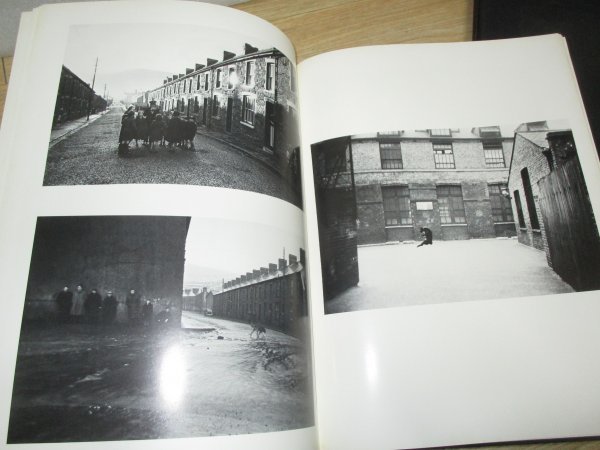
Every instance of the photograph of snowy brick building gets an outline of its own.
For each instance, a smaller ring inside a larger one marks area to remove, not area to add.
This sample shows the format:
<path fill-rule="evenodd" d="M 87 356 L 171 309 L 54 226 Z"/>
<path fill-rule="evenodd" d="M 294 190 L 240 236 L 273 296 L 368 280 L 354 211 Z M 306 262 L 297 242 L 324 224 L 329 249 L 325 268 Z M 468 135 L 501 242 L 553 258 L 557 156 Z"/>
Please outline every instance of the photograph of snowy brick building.
<path fill-rule="evenodd" d="M 544 136 L 549 130 L 546 121 L 521 125 L 436 129 L 383 131 L 342 137 L 314 144 L 312 148 L 321 252 L 322 271 L 326 313 L 379 307 L 568 292 L 579 287 L 557 275 L 547 263 L 544 253 L 521 244 L 527 231 L 520 222 L 519 194 L 510 195 L 515 189 L 509 187 L 509 177 L 521 155 L 519 130 L 545 126 Z M 423 240 L 421 228 L 430 229 L 434 244 L 422 250 L 415 245 Z M 548 277 L 546 284 L 538 285 L 532 282 L 537 275 Z M 466 279 L 479 281 L 479 288 L 460 283 Z M 507 268 L 512 268 L 517 272 L 511 276 Z M 534 248 L 544 250 L 542 243 Z"/>

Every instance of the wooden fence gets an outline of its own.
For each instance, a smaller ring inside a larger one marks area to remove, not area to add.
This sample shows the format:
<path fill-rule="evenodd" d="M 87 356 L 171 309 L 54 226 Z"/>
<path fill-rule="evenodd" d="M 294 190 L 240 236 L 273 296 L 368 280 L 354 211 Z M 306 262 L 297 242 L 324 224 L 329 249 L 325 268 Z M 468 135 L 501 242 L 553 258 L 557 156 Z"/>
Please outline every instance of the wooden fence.
<path fill-rule="evenodd" d="M 577 291 L 600 289 L 600 240 L 596 223 L 578 158 L 576 157 L 557 168 L 546 177 L 537 182 L 540 189 L 540 207 L 544 223 L 548 247 L 549 257 L 553 270 L 558 274 Z"/>

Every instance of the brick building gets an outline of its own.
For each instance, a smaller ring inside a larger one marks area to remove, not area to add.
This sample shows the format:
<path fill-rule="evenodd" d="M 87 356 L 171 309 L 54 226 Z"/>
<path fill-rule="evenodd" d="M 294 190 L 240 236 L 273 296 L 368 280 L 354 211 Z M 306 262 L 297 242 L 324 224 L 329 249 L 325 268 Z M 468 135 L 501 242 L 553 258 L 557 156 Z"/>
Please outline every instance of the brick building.
<path fill-rule="evenodd" d="M 197 122 L 200 131 L 210 132 L 214 136 L 250 151 L 262 153 L 284 174 L 299 177 L 299 135 L 297 127 L 297 96 L 295 68 L 291 61 L 275 48 L 260 50 L 246 43 L 243 54 L 239 55 L 224 50 L 222 61 L 208 58 L 205 64 L 195 64 L 194 68 L 187 68 L 184 73 L 176 74 L 164 80 L 162 85 L 145 93 L 148 102 L 155 101 L 162 111 L 177 111 Z"/>
<path fill-rule="evenodd" d="M 270 264 L 266 267 L 261 267 L 224 283 L 220 292 L 212 293 L 207 293 L 206 309 L 212 304 L 212 311 L 215 316 L 249 323 L 253 321 L 289 334 L 301 334 L 302 330 L 296 329 L 299 325 L 299 319 L 308 315 L 308 307 L 305 292 L 305 251 L 300 248 L 300 258 L 290 254 L 288 260 L 280 258 L 277 264 Z M 193 308 L 202 308 L 203 292 L 197 296 L 197 303 Z"/>
<path fill-rule="evenodd" d="M 571 130 L 551 130 L 545 121 L 521 125 L 516 131 L 508 183 L 508 192 L 512 196 L 514 213 L 518 223 L 517 234 L 520 243 L 545 251 L 547 262 L 561 277 L 577 290 L 600 289 L 600 240 L 594 215 L 581 169 L 573 136 Z"/>
<path fill-rule="evenodd" d="M 514 236 L 515 228 L 510 201 L 500 194 L 507 184 L 513 138 L 512 130 L 504 130 L 497 126 L 467 129 L 452 129 L 404 130 L 356 135 L 350 137 L 345 146 L 338 146 L 329 151 L 322 152 L 324 156 L 316 166 L 317 179 L 325 180 L 335 173 L 337 189 L 354 184 L 355 189 L 358 244 L 363 244 L 420 239 L 419 227 L 429 227 L 433 232 L 434 238 L 442 240 Z M 326 141 L 318 145 L 328 147 Z"/>
<path fill-rule="evenodd" d="M 212 291 L 209 291 L 207 287 L 204 287 L 200 289 L 195 289 L 191 292 L 187 292 L 184 290 L 182 309 L 186 311 L 192 311 L 196 312 L 205 313 L 208 311 L 212 312 L 213 304 L 213 297 L 214 295 Z"/>
<path fill-rule="evenodd" d="M 65 66 L 62 67 L 53 120 L 53 126 L 70 120 L 74 120 L 87 115 L 89 113 L 93 114 L 105 110 L 107 106 L 106 100 L 96 94 L 90 86 Z"/>

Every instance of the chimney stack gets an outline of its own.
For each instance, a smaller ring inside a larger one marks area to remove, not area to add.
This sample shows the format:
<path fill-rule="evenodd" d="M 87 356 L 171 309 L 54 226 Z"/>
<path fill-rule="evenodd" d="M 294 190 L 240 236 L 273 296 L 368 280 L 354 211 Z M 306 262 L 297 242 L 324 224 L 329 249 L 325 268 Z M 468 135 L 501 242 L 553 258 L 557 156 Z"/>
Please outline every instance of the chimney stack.
<path fill-rule="evenodd" d="M 278 268 L 277 264 L 270 263 L 269 265 L 269 269 L 268 269 L 270 274 L 274 274 L 277 270 Z"/>
<path fill-rule="evenodd" d="M 278 260 L 279 270 L 284 270 L 287 265 L 287 261 L 285 259 L 279 258 Z"/>
<path fill-rule="evenodd" d="M 258 50 L 258 48 L 256 47 L 251 46 L 250 44 L 246 43 L 244 47 L 244 54 L 247 55 L 252 53 L 256 53 Z"/>
<path fill-rule="evenodd" d="M 297 257 L 295 255 L 291 254 L 289 254 L 289 261 L 290 265 L 297 263 Z"/>

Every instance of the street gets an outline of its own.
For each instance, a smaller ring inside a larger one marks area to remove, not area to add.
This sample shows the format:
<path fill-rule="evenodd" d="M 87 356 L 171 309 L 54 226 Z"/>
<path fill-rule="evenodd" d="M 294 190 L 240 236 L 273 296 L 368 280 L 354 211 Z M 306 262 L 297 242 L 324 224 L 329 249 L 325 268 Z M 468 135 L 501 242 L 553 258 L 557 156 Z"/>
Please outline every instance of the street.
<path fill-rule="evenodd" d="M 131 157 L 117 157 L 117 151 L 122 109 L 114 106 L 108 113 L 73 133 L 49 148 L 44 179 L 44 186 L 70 185 L 150 183 L 155 184 L 183 184 L 222 187 L 256 192 L 280 198 L 301 207 L 301 198 L 299 192 L 293 189 L 287 181 L 257 160 L 222 142 L 200 134 L 196 135 L 194 142 L 195 151 L 177 149 L 173 152 L 159 147 L 152 151 L 142 145 L 141 140 L 137 149 L 133 140 L 130 144 Z"/>
<path fill-rule="evenodd" d="M 358 251 L 359 283 L 326 303 L 326 313 L 332 313 L 399 306 L 417 305 L 563 293 L 574 291 L 547 265 L 545 253 L 521 244 L 515 239 L 474 239 L 458 241 L 434 241 L 433 245 L 417 248 L 415 243 L 405 244 L 360 247 Z"/>
<path fill-rule="evenodd" d="M 21 336 L 13 393 L 8 443 L 91 441 L 187 437 L 268 432 L 307 427 L 313 424 L 311 383 L 304 344 L 295 338 L 268 329 L 264 338 L 250 338 L 250 325 L 200 315 L 184 311 L 181 329 L 152 330 L 141 328 L 131 330 L 121 326 L 110 329 L 85 325 L 53 325 L 29 327 L 25 324 Z"/>

